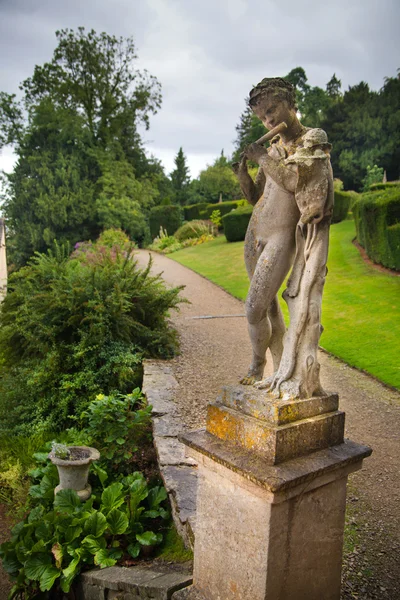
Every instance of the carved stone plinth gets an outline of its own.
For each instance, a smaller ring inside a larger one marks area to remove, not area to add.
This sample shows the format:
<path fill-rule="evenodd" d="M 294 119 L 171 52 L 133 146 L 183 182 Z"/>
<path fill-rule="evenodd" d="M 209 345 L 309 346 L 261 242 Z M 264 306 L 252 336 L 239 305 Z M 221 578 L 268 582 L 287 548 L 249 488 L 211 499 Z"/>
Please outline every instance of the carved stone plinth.
<path fill-rule="evenodd" d="M 342 416 L 337 410 L 337 396 L 289 402 L 275 401 L 261 403 L 261 393 L 253 389 L 238 387 L 224 389 L 218 400 L 209 410 L 207 429 L 186 434 L 181 438 L 188 448 L 188 454 L 198 462 L 199 477 L 194 558 L 194 585 L 175 594 L 175 600 L 339 600 L 347 475 L 361 467 L 363 459 L 371 454 L 371 449 L 349 441 L 343 441 Z M 306 438 L 312 430 L 300 424 L 325 422 L 314 437 L 313 447 L 320 438 L 320 449 L 305 454 L 310 445 Z M 292 455 L 297 447 L 300 457 L 284 459 L 287 454 Z M 333 434 L 330 428 L 342 432 Z M 284 446 L 292 448 L 288 453 Z"/>

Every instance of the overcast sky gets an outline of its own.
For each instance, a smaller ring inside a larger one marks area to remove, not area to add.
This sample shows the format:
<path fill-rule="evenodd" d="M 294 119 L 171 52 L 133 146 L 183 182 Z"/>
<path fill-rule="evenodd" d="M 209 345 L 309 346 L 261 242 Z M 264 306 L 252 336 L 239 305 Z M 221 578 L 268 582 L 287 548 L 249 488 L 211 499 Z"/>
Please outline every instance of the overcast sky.
<path fill-rule="evenodd" d="M 231 154 L 236 133 L 235 127 L 245 106 L 244 99 L 252 86 L 266 76 L 283 76 L 296 66 L 303 66 L 310 84 L 324 87 L 334 73 L 341 80 L 343 90 L 364 80 L 374 89 L 381 88 L 385 76 L 395 76 L 400 63 L 400 2 L 396 0 L 332 0 L 326 3 L 319 0 L 228 0 L 0 0 L 0 90 L 10 93 L 18 92 L 18 83 L 32 74 L 34 65 L 50 60 L 56 44 L 55 33 L 57 29 L 83 27 L 116 35 L 133 36 L 139 57 L 138 65 L 157 77 L 162 84 L 163 104 L 144 137 L 148 151 L 161 159 L 168 173 L 172 170 L 174 157 L 181 145 L 186 153 L 193 178 L 224 149 L 225 154 Z M 13 162 L 11 149 L 5 149 L 0 155 L 0 169 L 11 170 Z"/>

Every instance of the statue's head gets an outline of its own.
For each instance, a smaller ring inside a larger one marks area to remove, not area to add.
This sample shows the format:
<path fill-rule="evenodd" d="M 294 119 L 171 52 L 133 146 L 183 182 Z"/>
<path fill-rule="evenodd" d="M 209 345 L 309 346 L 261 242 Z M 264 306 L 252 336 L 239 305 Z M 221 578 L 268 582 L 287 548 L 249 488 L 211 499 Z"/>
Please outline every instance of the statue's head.
<path fill-rule="evenodd" d="M 291 83 L 281 78 L 265 78 L 250 91 L 248 103 L 253 110 L 256 106 L 265 101 L 266 97 L 270 100 L 281 101 L 287 102 L 289 108 L 297 110 L 296 97 L 296 89 Z"/>
<path fill-rule="evenodd" d="M 266 128 L 270 130 L 281 122 L 285 122 L 288 126 L 296 120 L 296 113 L 297 109 L 296 102 L 296 91 L 293 85 L 281 78 L 265 78 L 256 86 L 251 90 L 248 102 L 252 110 L 258 118 L 262 121 Z"/>

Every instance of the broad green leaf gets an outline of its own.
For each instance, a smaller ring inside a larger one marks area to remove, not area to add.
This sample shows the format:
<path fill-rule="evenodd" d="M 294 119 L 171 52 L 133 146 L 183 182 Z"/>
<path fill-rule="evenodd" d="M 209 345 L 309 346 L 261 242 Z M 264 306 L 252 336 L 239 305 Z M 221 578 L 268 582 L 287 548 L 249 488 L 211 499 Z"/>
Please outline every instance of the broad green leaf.
<path fill-rule="evenodd" d="M 80 535 L 83 530 L 82 526 L 78 525 L 72 526 L 68 527 L 65 533 L 65 540 L 67 544 L 71 543 L 75 539 L 80 536 Z"/>
<path fill-rule="evenodd" d="M 30 486 L 28 494 L 33 498 L 42 498 L 42 492 L 39 484 L 31 486 Z"/>
<path fill-rule="evenodd" d="M 98 477 L 103 488 L 104 484 L 108 478 L 108 475 L 106 471 L 100 467 L 95 463 L 92 463 L 92 468 Z"/>
<path fill-rule="evenodd" d="M 53 499 L 54 495 L 54 488 L 56 484 L 56 483 L 53 479 L 48 473 L 46 473 L 41 480 L 40 485 L 40 490 L 43 498 L 49 499 Z"/>
<path fill-rule="evenodd" d="M 21 533 L 24 527 L 24 522 L 22 521 L 18 523 L 11 529 L 12 539 L 13 541 L 18 538 L 18 537 Z"/>
<path fill-rule="evenodd" d="M 160 486 L 161 487 L 155 487 L 151 489 L 150 490 L 148 494 L 148 502 L 151 509 L 154 509 L 158 507 L 160 503 L 167 499 L 167 493 L 164 487 Z"/>
<path fill-rule="evenodd" d="M 93 535 L 95 537 L 99 537 L 103 534 L 107 527 L 107 521 L 105 516 L 101 512 L 97 511 L 90 516 L 85 523 L 84 528 L 85 532 L 89 535 Z"/>
<path fill-rule="evenodd" d="M 102 568 L 113 566 L 116 564 L 116 560 L 112 558 L 111 559 L 107 550 L 102 549 L 97 552 L 94 557 L 94 561 L 96 565 L 100 566 Z"/>
<path fill-rule="evenodd" d="M 48 454 L 49 453 L 47 453 L 38 452 L 33 454 L 33 458 L 38 462 L 41 463 L 45 463 L 49 461 Z"/>
<path fill-rule="evenodd" d="M 124 553 L 123 552 L 121 549 L 114 548 L 110 548 L 108 552 L 109 552 L 109 557 L 117 561 L 122 557 Z"/>
<path fill-rule="evenodd" d="M 90 553 L 94 555 L 97 552 L 102 549 L 106 549 L 106 541 L 104 537 L 96 538 L 92 535 L 89 535 L 84 538 L 81 543 L 81 546 L 88 549 Z"/>
<path fill-rule="evenodd" d="M 41 539 L 45 541 L 50 539 L 52 537 L 53 533 L 53 526 L 45 521 L 42 520 L 36 528 L 35 531 L 35 536 L 39 539 Z"/>
<path fill-rule="evenodd" d="M 68 489 L 64 489 L 59 491 L 56 495 L 54 501 L 54 505 L 55 509 L 59 512 L 73 513 L 81 506 L 81 502 L 75 490 Z"/>
<path fill-rule="evenodd" d="M 131 557 L 136 558 L 137 558 L 140 552 L 140 549 L 141 547 L 139 543 L 134 543 L 136 544 L 130 544 L 127 549 L 127 550 Z"/>
<path fill-rule="evenodd" d="M 141 534 L 136 534 L 136 538 L 139 543 L 146 546 L 155 545 L 161 542 L 162 540 L 162 534 L 157 534 L 151 531 L 147 531 Z"/>
<path fill-rule="evenodd" d="M 28 523 L 32 523 L 38 520 L 40 520 L 43 515 L 44 511 L 44 507 L 40 505 L 31 510 L 28 517 Z"/>
<path fill-rule="evenodd" d="M 124 512 L 117 509 L 112 509 L 107 516 L 107 520 L 110 531 L 114 535 L 119 535 L 125 533 L 129 525 L 129 521 L 127 516 Z"/>
<path fill-rule="evenodd" d="M 123 484 L 116 482 L 106 488 L 102 493 L 101 500 L 103 510 L 107 513 L 114 508 L 118 508 L 120 506 L 124 503 Z"/>
<path fill-rule="evenodd" d="M 31 549 L 31 554 L 40 552 L 45 551 L 46 542 L 42 539 L 41 539 L 35 543 Z"/>
<path fill-rule="evenodd" d="M 80 559 L 81 558 L 77 557 L 72 559 L 67 568 L 62 571 L 60 581 L 60 586 L 62 590 L 67 595 L 71 587 L 71 584 L 77 575 L 79 575 L 80 570 L 79 565 Z"/>
<path fill-rule="evenodd" d="M 76 574 L 78 570 L 78 566 L 80 561 L 80 557 L 76 557 L 72 559 L 72 560 L 69 564 L 65 569 L 63 569 L 62 574 L 66 580 L 67 579 L 68 579 Z"/>
<path fill-rule="evenodd" d="M 51 565 L 46 567 L 40 578 L 40 591 L 49 591 L 53 586 L 55 581 L 60 575 L 62 572 L 53 565 Z"/>
<path fill-rule="evenodd" d="M 23 564 L 18 560 L 17 555 L 15 551 L 9 551 L 2 559 L 2 566 L 5 571 L 11 575 L 16 575 Z"/>
<path fill-rule="evenodd" d="M 125 439 L 120 437 L 121 438 L 117 438 L 116 441 L 116 443 L 119 445 L 123 445 L 125 443 Z"/>
<path fill-rule="evenodd" d="M 39 553 L 33 555 L 29 558 L 25 564 L 25 573 L 27 578 L 33 580 L 39 580 L 42 575 L 47 567 L 52 566 L 52 562 L 51 555 L 47 553 Z"/>

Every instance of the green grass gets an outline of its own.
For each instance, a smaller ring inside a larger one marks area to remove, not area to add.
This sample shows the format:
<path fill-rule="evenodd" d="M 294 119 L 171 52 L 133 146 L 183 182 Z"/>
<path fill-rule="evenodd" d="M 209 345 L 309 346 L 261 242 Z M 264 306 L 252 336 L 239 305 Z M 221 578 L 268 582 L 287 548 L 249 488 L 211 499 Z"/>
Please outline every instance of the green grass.
<path fill-rule="evenodd" d="M 325 329 L 320 342 L 321 346 L 350 365 L 365 370 L 387 384 L 400 389 L 400 313 L 399 309 L 400 293 L 400 277 L 380 272 L 364 262 L 351 240 L 355 237 L 354 221 L 347 220 L 338 224 L 332 225 L 327 279 L 324 292 L 322 321 Z M 179 251 L 170 255 L 176 261 L 194 270 L 219 285 L 238 298 L 245 299 L 248 288 L 248 281 L 243 259 L 243 242 L 228 243 L 222 235 L 213 241 Z M 281 298 L 281 303 L 287 319 L 286 305 Z"/>

